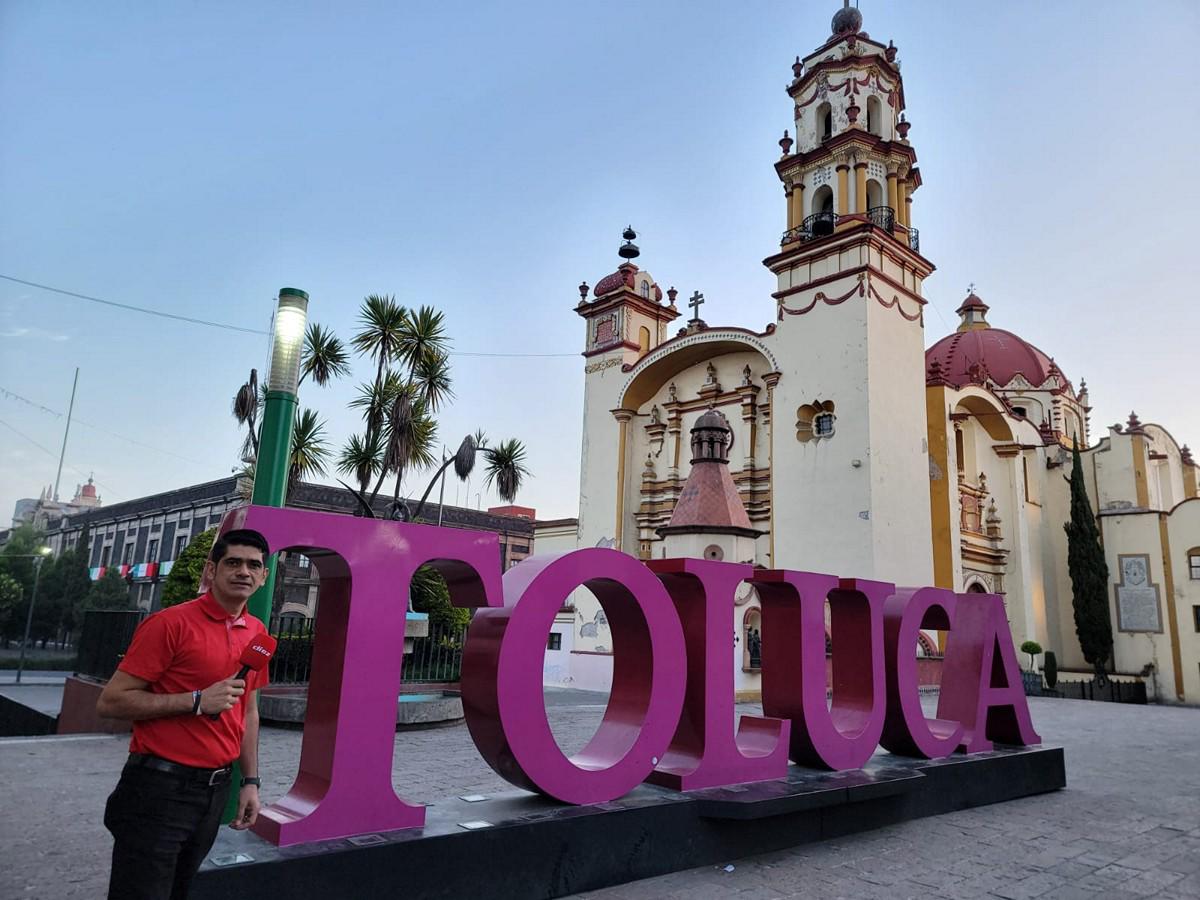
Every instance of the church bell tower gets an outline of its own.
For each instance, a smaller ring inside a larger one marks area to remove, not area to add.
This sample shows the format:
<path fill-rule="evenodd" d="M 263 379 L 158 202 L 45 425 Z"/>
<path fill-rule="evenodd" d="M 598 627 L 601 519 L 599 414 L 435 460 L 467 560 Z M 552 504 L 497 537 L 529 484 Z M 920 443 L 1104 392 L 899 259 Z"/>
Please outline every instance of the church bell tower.
<path fill-rule="evenodd" d="M 863 29 L 862 14 L 847 3 L 832 19 L 832 33 L 817 50 L 794 62 L 788 93 L 792 101 L 794 130 L 785 131 L 776 168 L 786 198 L 786 226 L 779 249 L 763 262 L 776 277 L 777 336 L 788 364 L 774 397 L 775 522 L 781 533 L 813 535 L 801 548 L 776 544 L 776 566 L 802 566 L 911 584 L 930 583 L 932 572 L 926 427 L 922 282 L 935 268 L 920 252 L 919 236 L 913 220 L 912 198 L 922 181 L 911 143 L 896 46 L 875 41 Z"/>

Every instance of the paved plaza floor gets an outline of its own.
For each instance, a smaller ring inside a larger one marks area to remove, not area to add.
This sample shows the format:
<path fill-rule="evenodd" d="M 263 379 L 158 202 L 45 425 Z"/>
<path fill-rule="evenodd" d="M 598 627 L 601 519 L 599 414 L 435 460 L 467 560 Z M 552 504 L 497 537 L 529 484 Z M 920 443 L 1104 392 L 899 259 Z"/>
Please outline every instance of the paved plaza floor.
<path fill-rule="evenodd" d="M 1065 747 L 1068 785 L 1064 791 L 893 826 L 850 837 L 672 874 L 577 896 L 607 900 L 630 898 L 896 898 L 1061 898 L 1200 898 L 1200 710 L 1030 698 L 1034 721 L 1045 742 Z M 0 900 L 104 897 L 112 841 L 101 823 L 103 807 L 127 753 L 127 738 L 106 735 L 0 739 Z M 393 782 L 404 797 L 427 804 L 456 795 L 512 790 L 478 757 L 464 725 L 397 733 Z M 603 714 L 603 695 L 554 690 L 546 696 L 554 730 L 565 749 L 581 747 Z M 268 727 L 263 730 L 261 750 L 265 803 L 284 795 L 298 769 L 300 731 Z M 739 711 L 758 711 L 747 703 Z"/>

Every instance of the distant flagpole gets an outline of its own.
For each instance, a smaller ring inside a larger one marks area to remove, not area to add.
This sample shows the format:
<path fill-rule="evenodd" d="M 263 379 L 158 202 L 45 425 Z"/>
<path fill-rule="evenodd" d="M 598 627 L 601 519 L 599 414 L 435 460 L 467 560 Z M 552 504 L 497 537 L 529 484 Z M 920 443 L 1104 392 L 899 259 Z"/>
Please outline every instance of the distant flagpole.
<path fill-rule="evenodd" d="M 53 500 L 57 502 L 59 499 L 59 487 L 71 421 L 78 380 L 79 368 L 76 366 L 72 391 L 60 457 L 53 492 Z"/>

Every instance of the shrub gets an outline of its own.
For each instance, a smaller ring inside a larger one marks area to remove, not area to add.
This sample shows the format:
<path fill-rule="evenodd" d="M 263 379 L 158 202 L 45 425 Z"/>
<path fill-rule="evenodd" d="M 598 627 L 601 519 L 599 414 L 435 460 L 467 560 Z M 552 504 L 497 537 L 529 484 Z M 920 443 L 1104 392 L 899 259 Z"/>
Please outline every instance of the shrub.
<path fill-rule="evenodd" d="M 1027 640 L 1021 644 L 1020 651 L 1029 655 L 1030 659 L 1030 672 L 1034 667 L 1034 657 L 1042 653 L 1043 649 L 1040 644 L 1032 640 Z"/>
<path fill-rule="evenodd" d="M 1057 681 L 1057 665 L 1056 656 L 1053 651 L 1046 651 L 1044 658 L 1043 672 L 1046 684 L 1051 689 L 1055 688 Z"/>

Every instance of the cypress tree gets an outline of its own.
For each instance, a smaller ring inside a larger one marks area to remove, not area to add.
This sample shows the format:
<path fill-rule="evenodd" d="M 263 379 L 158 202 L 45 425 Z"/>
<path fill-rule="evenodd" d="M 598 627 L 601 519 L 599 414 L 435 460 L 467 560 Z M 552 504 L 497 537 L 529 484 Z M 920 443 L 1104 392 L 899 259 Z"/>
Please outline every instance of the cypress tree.
<path fill-rule="evenodd" d="M 1071 520 L 1064 526 L 1068 537 L 1068 566 L 1072 585 L 1074 618 L 1078 640 L 1085 660 L 1101 672 L 1111 656 L 1113 644 L 1112 627 L 1108 601 L 1108 570 L 1099 538 L 1099 531 L 1086 491 L 1080 454 L 1076 443 L 1070 480 L 1071 504 Z"/>

